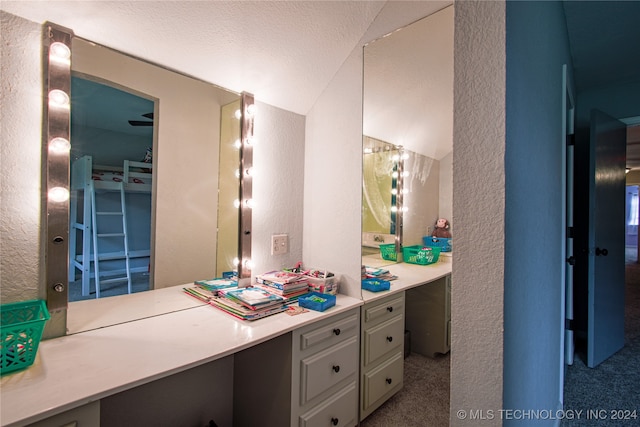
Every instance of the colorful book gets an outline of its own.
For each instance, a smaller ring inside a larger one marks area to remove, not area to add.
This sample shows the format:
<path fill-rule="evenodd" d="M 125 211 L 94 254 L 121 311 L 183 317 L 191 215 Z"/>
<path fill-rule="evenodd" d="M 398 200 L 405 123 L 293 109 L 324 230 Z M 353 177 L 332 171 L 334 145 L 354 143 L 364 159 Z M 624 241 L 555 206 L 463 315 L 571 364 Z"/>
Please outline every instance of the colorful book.
<path fill-rule="evenodd" d="M 246 287 L 248 288 L 231 289 L 233 290 L 223 289 L 218 291 L 218 293 L 221 297 L 225 297 L 237 301 L 241 304 L 251 309 L 256 310 L 257 308 L 267 306 L 279 304 L 283 304 L 285 300 L 283 297 L 270 292 L 268 292 L 263 289 L 252 287 Z"/>
<path fill-rule="evenodd" d="M 271 306 L 257 310 L 250 309 L 230 299 L 223 297 L 214 297 L 209 303 L 210 305 L 227 313 L 237 318 L 244 320 L 256 320 L 268 316 L 282 312 L 288 309 L 288 305 L 280 304 L 275 306 Z"/>
<path fill-rule="evenodd" d="M 198 280 L 193 283 L 197 285 L 212 292 L 216 292 L 221 289 L 225 289 L 235 287 L 237 287 L 237 280 L 230 278 L 214 278 L 216 279 L 204 280 Z"/>
<path fill-rule="evenodd" d="M 286 271 L 279 270 L 277 271 L 273 271 L 267 272 L 256 277 L 257 279 L 264 280 L 275 283 L 285 284 L 298 281 L 304 278 L 302 274 Z"/>

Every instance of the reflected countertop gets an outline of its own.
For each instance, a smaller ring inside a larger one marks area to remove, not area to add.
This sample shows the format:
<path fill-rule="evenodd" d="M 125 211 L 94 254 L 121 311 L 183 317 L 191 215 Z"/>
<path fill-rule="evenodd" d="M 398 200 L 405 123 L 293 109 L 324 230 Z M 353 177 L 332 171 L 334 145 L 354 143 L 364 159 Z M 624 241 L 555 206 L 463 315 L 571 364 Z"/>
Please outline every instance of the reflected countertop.
<path fill-rule="evenodd" d="M 448 253 L 446 256 L 442 257 L 439 261 L 429 265 L 421 265 L 405 263 L 399 263 L 382 266 L 398 277 L 398 279 L 391 281 L 390 291 L 372 292 L 363 289 L 362 292 L 363 299 L 365 303 L 371 302 L 388 296 L 394 293 L 403 291 L 431 282 L 452 273 L 452 266 L 451 257 Z"/>

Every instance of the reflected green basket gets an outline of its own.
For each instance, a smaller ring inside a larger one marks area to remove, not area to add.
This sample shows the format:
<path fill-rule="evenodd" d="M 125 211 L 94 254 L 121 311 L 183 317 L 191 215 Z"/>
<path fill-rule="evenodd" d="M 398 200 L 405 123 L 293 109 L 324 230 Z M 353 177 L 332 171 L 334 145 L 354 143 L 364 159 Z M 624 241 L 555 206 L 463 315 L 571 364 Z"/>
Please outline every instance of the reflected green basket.
<path fill-rule="evenodd" d="M 380 250 L 381 256 L 384 260 L 395 261 L 397 261 L 397 253 L 395 249 L 395 243 L 391 244 L 382 244 L 379 246 Z"/>
<path fill-rule="evenodd" d="M 437 247 L 427 247 L 420 245 L 413 246 L 403 247 L 403 259 L 405 263 L 409 263 L 423 265 L 428 265 L 434 263 L 438 261 L 441 250 L 441 248 Z"/>
<path fill-rule="evenodd" d="M 23 369 L 33 364 L 38 348 L 46 321 L 51 319 L 44 300 L 33 300 L 0 305 L 0 358 L 0 375 Z"/>

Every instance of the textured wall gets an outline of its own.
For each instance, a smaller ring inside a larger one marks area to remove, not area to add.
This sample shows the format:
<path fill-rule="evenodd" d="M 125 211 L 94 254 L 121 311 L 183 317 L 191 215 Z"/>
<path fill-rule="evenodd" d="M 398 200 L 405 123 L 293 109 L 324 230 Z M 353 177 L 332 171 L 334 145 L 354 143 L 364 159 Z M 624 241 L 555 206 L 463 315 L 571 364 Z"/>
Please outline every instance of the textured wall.
<path fill-rule="evenodd" d="M 254 273 L 258 274 L 269 270 L 292 266 L 302 259 L 303 187 L 305 117 L 297 114 L 262 103 L 258 100 L 256 104 L 255 133 L 257 141 L 254 150 L 254 168 L 255 174 L 253 192 L 256 207 L 253 211 L 252 224 L 253 228 L 252 247 L 252 258 L 255 264 Z M 271 255 L 271 238 L 272 234 L 288 234 L 289 252 L 283 255 Z"/>
<path fill-rule="evenodd" d="M 459 410 L 498 410 L 502 407 L 503 353 L 504 228 L 505 190 L 504 158 L 505 154 L 505 6 L 504 2 L 463 1 L 455 4 L 454 103 L 453 193 L 453 222 L 455 226 L 455 257 L 452 282 L 451 420 L 451 425 L 500 425 L 496 420 L 483 421 L 463 419 L 457 415 Z"/>
<path fill-rule="evenodd" d="M 42 205 L 40 197 L 41 182 L 40 168 L 42 152 L 40 127 L 31 125 L 42 121 L 42 79 L 39 65 L 40 61 L 41 26 L 0 11 L 2 34 L 1 54 L 2 88 L 0 95 L 1 128 L 2 202 L 0 206 L 1 241 L 0 274 L 2 303 L 39 297 L 38 288 L 43 272 L 37 260 L 40 256 L 40 220 Z"/>

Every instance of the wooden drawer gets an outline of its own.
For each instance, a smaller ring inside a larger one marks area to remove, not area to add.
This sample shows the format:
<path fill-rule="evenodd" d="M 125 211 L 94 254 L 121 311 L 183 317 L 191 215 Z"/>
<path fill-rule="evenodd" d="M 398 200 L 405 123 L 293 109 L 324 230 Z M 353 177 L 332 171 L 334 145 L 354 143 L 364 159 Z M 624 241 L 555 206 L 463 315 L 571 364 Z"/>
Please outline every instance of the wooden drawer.
<path fill-rule="evenodd" d="M 364 331 L 364 360 L 365 366 L 376 360 L 382 356 L 403 345 L 404 335 L 404 323 L 402 315 L 400 314 L 378 325 L 371 327 Z"/>
<path fill-rule="evenodd" d="M 353 375 L 358 371 L 358 341 L 357 336 L 353 336 L 345 341 L 301 360 L 300 363 L 300 405 L 303 405 L 319 395 L 326 390 Z"/>
<path fill-rule="evenodd" d="M 403 379 L 403 353 L 400 351 L 374 369 L 364 375 L 363 394 L 363 405 L 366 409 L 380 399 L 391 393 L 394 393 L 402 387 Z"/>
<path fill-rule="evenodd" d="M 398 297 L 390 299 L 384 302 L 371 307 L 365 307 L 364 312 L 364 322 L 366 323 L 378 320 L 378 321 L 382 321 L 394 316 L 399 313 L 402 313 L 404 306 L 404 300 L 403 296 L 398 296 Z"/>
<path fill-rule="evenodd" d="M 350 427 L 357 424 L 357 410 L 354 403 L 357 399 L 357 391 L 356 382 L 352 382 L 347 386 L 336 393 L 329 398 L 313 408 L 299 417 L 299 427 L 326 427 L 337 426 Z"/>
<path fill-rule="evenodd" d="M 357 313 L 349 316 L 326 324 L 300 334 L 300 351 L 314 351 L 314 347 L 320 349 L 337 343 L 346 339 L 357 335 L 359 325 Z"/>

